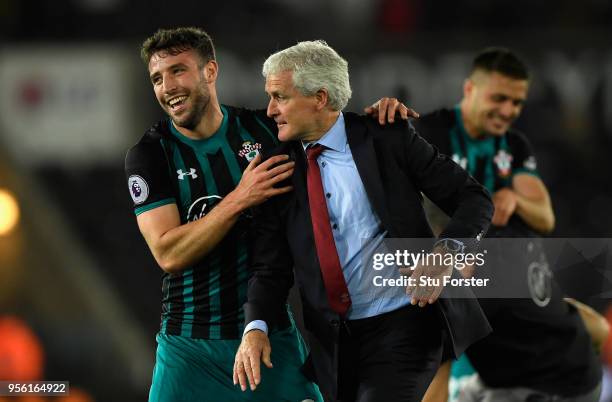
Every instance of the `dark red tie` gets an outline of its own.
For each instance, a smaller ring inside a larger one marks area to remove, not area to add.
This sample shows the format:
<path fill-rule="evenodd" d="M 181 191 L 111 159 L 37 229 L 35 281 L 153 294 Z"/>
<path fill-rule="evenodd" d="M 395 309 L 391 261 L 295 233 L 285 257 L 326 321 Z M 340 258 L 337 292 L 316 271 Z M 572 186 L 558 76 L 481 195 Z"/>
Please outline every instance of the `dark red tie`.
<path fill-rule="evenodd" d="M 345 315 L 351 303 L 349 294 L 338 255 L 332 231 L 319 167 L 316 159 L 324 150 L 323 146 L 317 144 L 307 148 L 307 186 L 311 218 L 316 248 L 324 283 L 331 308 L 340 315 Z"/>

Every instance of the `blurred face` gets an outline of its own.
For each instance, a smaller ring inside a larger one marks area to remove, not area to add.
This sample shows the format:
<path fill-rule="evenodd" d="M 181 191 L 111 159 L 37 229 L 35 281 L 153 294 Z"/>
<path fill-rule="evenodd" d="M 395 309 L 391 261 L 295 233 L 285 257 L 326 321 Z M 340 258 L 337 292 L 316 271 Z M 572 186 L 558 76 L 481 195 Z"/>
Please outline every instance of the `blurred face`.
<path fill-rule="evenodd" d="M 316 123 L 319 111 L 318 104 L 316 96 L 306 96 L 300 93 L 294 86 L 291 71 L 285 71 L 278 74 L 270 74 L 266 79 L 265 90 L 270 99 L 267 110 L 267 115 L 275 120 L 278 127 L 278 137 L 282 142 L 293 140 L 313 141 L 319 139 L 322 133 L 318 132 Z"/>
<path fill-rule="evenodd" d="M 210 90 L 208 86 L 211 81 L 211 72 L 216 79 L 216 65 L 215 61 L 210 61 L 204 66 L 200 67 L 201 60 L 193 50 L 187 50 L 173 56 L 166 51 L 161 51 L 154 54 L 149 63 L 149 73 L 156 97 L 160 105 L 177 126 L 193 130 L 200 122 L 204 116 L 204 113 L 210 102 Z"/>
<path fill-rule="evenodd" d="M 528 81 L 524 80 L 511 78 L 496 72 L 490 72 L 477 71 L 466 82 L 464 86 L 464 99 L 467 106 L 466 127 L 471 127 L 480 135 L 503 136 L 520 114 L 527 96 L 528 88 Z"/>

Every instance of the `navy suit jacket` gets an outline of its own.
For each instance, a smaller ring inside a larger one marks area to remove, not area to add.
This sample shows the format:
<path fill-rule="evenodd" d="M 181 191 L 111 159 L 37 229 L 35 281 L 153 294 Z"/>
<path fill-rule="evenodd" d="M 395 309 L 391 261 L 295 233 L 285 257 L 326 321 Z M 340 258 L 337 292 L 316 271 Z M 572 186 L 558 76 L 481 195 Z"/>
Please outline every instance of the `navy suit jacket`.
<path fill-rule="evenodd" d="M 409 123 L 403 121 L 381 127 L 376 120 L 351 113 L 344 113 L 348 141 L 358 171 L 371 204 L 391 238 L 425 238 L 433 236 L 422 206 L 422 192 L 450 216 L 451 220 L 440 238 L 473 239 L 474 245 L 488 228 L 493 212 L 493 206 L 488 192 L 460 167 L 420 137 Z M 248 302 L 244 304 L 246 324 L 259 318 L 274 328 L 295 277 L 301 295 L 306 333 L 311 352 L 304 371 L 317 381 L 324 394 L 335 396 L 337 392 L 337 351 L 340 317 L 329 307 L 315 248 L 307 194 L 305 157 L 301 142 L 294 141 L 282 144 L 274 154 L 288 154 L 296 163 L 291 182 L 295 191 L 270 199 L 255 211 L 252 262 L 252 275 L 248 290 Z M 440 298 L 431 308 L 436 308 L 439 313 L 446 341 L 446 356 L 458 356 L 472 343 L 488 334 L 491 329 L 476 299 Z"/>

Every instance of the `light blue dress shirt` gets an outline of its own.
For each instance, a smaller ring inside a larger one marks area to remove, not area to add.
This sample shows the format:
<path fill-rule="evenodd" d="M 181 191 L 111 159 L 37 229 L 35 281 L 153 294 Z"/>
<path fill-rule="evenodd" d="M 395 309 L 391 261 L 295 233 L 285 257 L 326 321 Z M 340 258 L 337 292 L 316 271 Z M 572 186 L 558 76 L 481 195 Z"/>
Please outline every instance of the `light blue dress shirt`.
<path fill-rule="evenodd" d="M 372 267 L 371 259 L 374 252 L 381 253 L 388 252 L 383 243 L 386 232 L 371 205 L 348 144 L 343 114 L 341 113 L 333 126 L 316 142 L 326 147 L 318 159 L 334 240 L 352 303 L 347 313 L 348 320 L 371 317 L 395 310 L 411 303 L 405 292 L 406 288 L 402 286 L 386 287 L 375 286 L 373 280 L 376 275 L 385 278 L 401 278 L 396 266 L 388 266 L 376 272 Z M 258 320 L 248 324 L 245 330 L 258 329 L 265 330 Z M 304 150 L 311 144 L 303 143 Z"/>

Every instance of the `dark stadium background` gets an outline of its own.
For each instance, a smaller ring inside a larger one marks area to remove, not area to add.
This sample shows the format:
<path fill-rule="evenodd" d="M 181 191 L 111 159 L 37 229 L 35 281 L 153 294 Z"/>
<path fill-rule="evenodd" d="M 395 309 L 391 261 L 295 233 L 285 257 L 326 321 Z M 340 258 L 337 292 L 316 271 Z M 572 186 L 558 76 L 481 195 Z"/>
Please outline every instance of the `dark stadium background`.
<path fill-rule="evenodd" d="M 160 272 L 138 232 L 123 173 L 124 153 L 161 114 L 139 56 L 139 43 L 158 28 L 192 24 L 208 31 L 216 43 L 220 68 L 218 94 L 222 103 L 255 107 L 267 105 L 259 67 L 268 54 L 303 39 L 324 39 L 349 60 L 354 95 L 348 110 L 358 110 L 384 95 L 396 96 L 421 113 L 459 101 L 462 81 L 474 53 L 487 45 L 511 46 L 528 60 L 533 73 L 530 97 L 517 126 L 526 132 L 536 149 L 541 173 L 550 190 L 557 218 L 556 237 L 612 237 L 612 2 L 605 0 L 568 1 L 468 0 L 449 2 L 418 0 L 300 0 L 220 1 L 68 0 L 62 1 L 0 0 L 0 188 L 15 194 L 22 215 L 16 229 L 0 237 L 0 315 L 12 322 L 0 328 L 0 381 L 17 373 L 13 359 L 26 359 L 25 373 L 37 371 L 36 362 L 27 360 L 20 347 L 36 352 L 35 340 L 19 343 L 16 329 L 22 322 L 35 336 L 44 351 L 40 379 L 67 380 L 97 401 L 145 401 L 150 381 L 160 309 Z M 609 300 L 600 296 L 585 300 L 604 313 Z"/>

